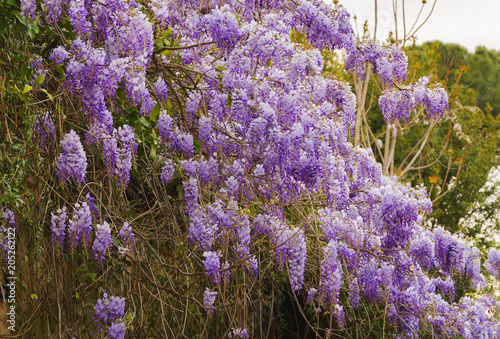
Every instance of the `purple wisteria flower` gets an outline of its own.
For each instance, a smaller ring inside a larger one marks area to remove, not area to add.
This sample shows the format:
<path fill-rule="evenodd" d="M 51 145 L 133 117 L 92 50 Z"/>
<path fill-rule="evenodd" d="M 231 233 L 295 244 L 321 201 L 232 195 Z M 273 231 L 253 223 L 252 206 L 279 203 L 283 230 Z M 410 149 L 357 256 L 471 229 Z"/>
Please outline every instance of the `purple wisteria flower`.
<path fill-rule="evenodd" d="M 485 265 L 485 267 L 496 279 L 500 279 L 500 252 L 499 250 L 495 248 L 491 248 L 488 254 L 488 259 Z"/>
<path fill-rule="evenodd" d="M 125 338 L 126 330 L 126 326 L 125 324 L 122 320 L 121 322 L 117 322 L 112 324 L 109 328 L 108 334 L 108 338 L 113 339 L 123 339 Z"/>
<path fill-rule="evenodd" d="M 355 309 L 359 306 L 360 295 L 359 286 L 357 278 L 353 278 L 349 283 L 349 293 L 351 306 L 354 310 Z"/>
<path fill-rule="evenodd" d="M 54 245 L 59 244 L 57 245 L 62 246 L 64 242 L 66 230 L 66 205 L 62 208 L 57 210 L 55 214 L 51 212 L 51 223 L 52 237 Z"/>
<path fill-rule="evenodd" d="M 4 222 L 8 222 L 6 223 L 11 227 L 15 228 L 16 227 L 15 220 L 15 216 L 13 211 L 9 209 L 4 207 L 3 209 L 2 207 L 2 218 Z"/>
<path fill-rule="evenodd" d="M 328 304 L 334 305 L 338 303 L 339 295 L 341 284 L 342 272 L 340 263 L 338 262 L 337 243 L 334 239 L 331 239 L 328 244 L 323 250 L 323 259 L 320 266 L 321 270 L 321 278 L 319 286 L 320 296 L 320 301 L 325 302 L 325 298 Z"/>
<path fill-rule="evenodd" d="M 65 46 L 59 46 L 53 50 L 49 57 L 49 60 L 53 60 L 57 65 L 59 65 L 66 61 L 66 60 L 70 58 L 71 54 L 63 47 Z"/>
<path fill-rule="evenodd" d="M 210 277 L 212 282 L 217 284 L 221 282 L 220 271 L 219 273 L 220 267 L 220 260 L 221 254 L 222 253 L 218 252 L 207 251 L 202 254 L 206 258 L 203 262 L 204 268 L 205 266 L 206 275 Z"/>
<path fill-rule="evenodd" d="M 82 242 L 86 249 L 89 242 L 92 229 L 92 213 L 89 206 L 87 202 L 81 201 L 80 203 L 76 203 L 74 207 L 73 218 L 69 220 L 67 228 L 67 232 L 68 240 L 71 250 L 73 250 Z"/>
<path fill-rule="evenodd" d="M 108 294 L 104 293 L 102 299 L 98 299 L 94 309 L 94 320 L 98 325 L 98 329 L 104 328 L 105 326 L 109 325 L 108 338 L 125 339 L 126 327 L 122 319 L 125 314 L 125 298 L 121 298 L 117 296 L 112 296 L 108 299 Z"/>
<path fill-rule="evenodd" d="M 217 42 L 217 46 L 228 53 L 232 51 L 236 44 L 242 36 L 236 17 L 231 11 L 230 7 L 227 5 L 215 9 L 208 15 L 203 18 L 203 21 L 207 28 L 207 29 Z"/>
<path fill-rule="evenodd" d="M 434 259 L 434 245 L 429 237 L 424 236 L 413 239 L 410 246 L 410 251 L 421 267 L 427 270 L 431 269 L 433 267 Z"/>
<path fill-rule="evenodd" d="M 95 239 L 93 245 L 94 260 L 99 260 L 99 265 L 101 265 L 103 260 L 106 256 L 107 252 L 112 246 L 111 230 L 109 225 L 106 221 L 101 224 L 96 224 Z"/>
<path fill-rule="evenodd" d="M 290 283 L 294 292 L 299 291 L 303 287 L 304 275 L 307 252 L 305 238 L 302 230 L 296 228 L 292 229 L 280 229 L 278 232 L 276 255 L 278 261 L 282 266 L 287 259 L 290 269 Z"/>
<path fill-rule="evenodd" d="M 23 0 L 21 2 L 21 6 L 22 10 L 21 12 L 22 16 L 26 19 L 35 19 L 36 5 L 36 0 Z"/>
<path fill-rule="evenodd" d="M 85 197 L 86 200 L 88 204 L 92 214 L 93 222 L 97 222 L 97 221 L 99 218 L 98 210 L 95 204 L 94 198 L 89 194 L 91 193 L 87 193 Z"/>
<path fill-rule="evenodd" d="M 175 171 L 175 169 L 174 165 L 170 159 L 166 159 L 165 162 L 164 166 L 162 168 L 162 172 L 160 177 L 161 181 L 166 183 L 170 183 L 171 180 Z"/>
<path fill-rule="evenodd" d="M 85 182 L 87 163 L 87 159 L 86 154 L 80 141 L 80 137 L 72 129 L 61 142 L 62 151 L 57 160 L 57 170 L 59 178 L 61 182 L 71 179 L 78 183 Z"/>
<path fill-rule="evenodd" d="M 156 95 L 158 99 L 158 100 L 166 102 L 168 98 L 168 89 L 166 84 L 163 78 L 161 77 L 159 77 L 155 83 L 154 87 Z"/>
<path fill-rule="evenodd" d="M 135 236 L 133 232 L 132 233 L 132 228 L 129 224 L 128 222 L 125 222 L 120 230 L 119 235 L 123 245 L 119 250 L 120 254 L 123 255 L 128 252 L 131 250 L 129 249 L 135 249 Z"/>
<path fill-rule="evenodd" d="M 37 116 L 35 122 L 33 129 L 32 141 L 34 141 L 42 151 L 52 154 L 54 152 L 55 142 L 55 126 L 53 122 L 51 114 L 48 111 L 44 113 Z"/>
<path fill-rule="evenodd" d="M 250 337 L 246 328 L 240 327 L 241 328 L 234 329 L 228 334 L 229 338 L 250 338 Z"/>
<path fill-rule="evenodd" d="M 310 289 L 309 289 L 306 301 L 307 305 L 308 304 L 312 303 L 317 292 L 317 290 L 316 288 L 312 288 Z"/>
<path fill-rule="evenodd" d="M 94 310 L 94 320 L 96 323 L 103 322 L 101 323 L 113 322 L 121 318 L 125 315 L 125 298 L 121 298 L 117 296 L 111 296 L 108 299 L 108 294 L 104 293 L 102 299 L 98 299 L 97 303 Z"/>
<path fill-rule="evenodd" d="M 204 293 L 204 294 L 204 296 L 203 305 L 208 316 L 211 317 L 213 314 L 213 307 L 217 293 L 219 292 L 215 291 L 210 291 L 207 287 Z"/>
<path fill-rule="evenodd" d="M 164 110 L 162 110 L 158 116 L 158 120 L 157 127 L 159 131 L 160 137 L 164 142 L 173 142 L 174 140 L 173 136 L 174 136 L 172 128 L 173 120 L 171 116 Z"/>

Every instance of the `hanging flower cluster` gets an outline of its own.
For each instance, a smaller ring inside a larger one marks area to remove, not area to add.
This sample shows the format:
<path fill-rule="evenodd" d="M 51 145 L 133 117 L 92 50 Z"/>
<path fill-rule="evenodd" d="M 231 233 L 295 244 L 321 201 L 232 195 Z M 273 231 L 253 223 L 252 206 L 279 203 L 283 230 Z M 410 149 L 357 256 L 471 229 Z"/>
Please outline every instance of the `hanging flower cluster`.
<path fill-rule="evenodd" d="M 117 296 L 110 296 L 108 299 L 108 294 L 104 293 L 102 299 L 98 299 L 94 309 L 94 320 L 98 325 L 98 330 L 101 329 L 108 328 L 108 334 L 107 338 L 118 339 L 124 339 L 126 332 L 126 325 L 122 319 L 125 314 L 125 298 L 121 298 Z"/>

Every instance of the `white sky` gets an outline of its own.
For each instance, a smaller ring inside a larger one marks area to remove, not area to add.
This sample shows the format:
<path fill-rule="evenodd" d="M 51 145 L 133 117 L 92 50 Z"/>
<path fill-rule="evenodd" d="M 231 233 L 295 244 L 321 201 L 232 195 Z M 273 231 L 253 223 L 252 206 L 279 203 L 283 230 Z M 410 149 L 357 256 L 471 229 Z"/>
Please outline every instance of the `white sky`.
<path fill-rule="evenodd" d="M 429 19 L 416 34 L 418 44 L 426 41 L 437 40 L 449 43 L 456 43 L 465 47 L 472 53 L 479 44 L 490 49 L 500 50 L 500 0 L 437 0 L 434 10 Z M 378 0 L 378 20 L 377 37 L 378 41 L 387 39 L 388 32 L 394 29 L 393 1 L 398 4 L 398 23 L 400 36 L 403 32 L 402 19 L 402 0 Z M 353 15 L 357 16 L 358 26 L 361 31 L 364 20 L 368 20 L 370 30 L 373 35 L 374 19 L 374 7 L 375 0 L 338 0 Z M 422 6 L 422 0 L 405 0 L 406 26 L 408 31 L 413 24 Z M 418 27 L 429 13 L 435 0 L 427 0 L 417 25 Z"/>

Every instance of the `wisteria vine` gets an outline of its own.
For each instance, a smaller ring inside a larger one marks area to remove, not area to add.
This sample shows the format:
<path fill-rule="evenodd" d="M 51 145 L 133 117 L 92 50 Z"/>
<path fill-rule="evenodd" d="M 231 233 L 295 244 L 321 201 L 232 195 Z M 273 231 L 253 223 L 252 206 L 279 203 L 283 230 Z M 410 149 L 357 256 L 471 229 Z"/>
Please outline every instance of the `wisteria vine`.
<path fill-rule="evenodd" d="M 209 318 L 217 314 L 221 288 L 237 282 L 231 275 L 240 269 L 255 279 L 265 273 L 258 253 L 273 253 L 275 270 L 286 276 L 293 294 L 307 296 L 307 303 L 335 317 L 338 330 L 346 326 L 346 309 L 356 310 L 362 302 L 386 309 L 385 319 L 401 337 L 412 338 L 431 326 L 439 336 L 500 337 L 499 305 L 492 296 L 479 294 L 487 282 L 481 271 L 480 252 L 463 238 L 441 228 L 427 230 L 422 219 L 433 210 L 424 187 L 412 187 L 384 175 L 370 150 L 354 147 L 351 140 L 356 116 L 356 99 L 347 83 L 323 74 L 322 49 L 346 51 L 346 68 L 363 78 L 369 64 L 386 89 L 379 100 L 386 124 L 408 120 L 418 107 L 426 110 L 428 120 L 442 119 L 449 107 L 446 90 L 424 78 L 407 85 L 407 56 L 398 46 L 382 46 L 374 41 L 357 44 L 347 11 L 340 5 L 329 5 L 320 0 L 252 1 L 153 0 L 149 2 L 123 1 L 68 1 L 67 7 L 60 1 L 46 0 L 44 20 L 51 25 L 67 15 L 76 38 L 54 49 L 44 65 L 64 67 L 64 88 L 81 106 L 86 123 L 83 145 L 74 129 L 68 132 L 56 148 L 53 118 L 46 112 L 35 121 L 33 139 L 41 150 L 49 154 L 58 149 L 57 168 L 60 181 L 80 185 L 87 179 L 87 151 L 99 154 L 107 173 L 124 192 L 129 184 L 138 145 L 136 130 L 130 125 L 115 126 L 116 117 L 127 112 L 120 111 L 117 96 L 155 123 L 156 143 L 160 145 L 156 176 L 166 185 L 179 185 L 187 223 L 186 239 L 200 258 L 199 267 L 206 277 L 199 300 Z M 96 261 L 100 266 L 116 246 L 122 256 L 137 247 L 131 225 L 113 226 L 98 218 L 93 199 L 89 196 L 75 203 L 71 220 L 65 205 L 53 213 L 51 223 L 53 242 L 60 250 L 92 249 Z M 95 321 L 109 328 L 109 337 L 120 338 L 125 334 L 123 298 L 105 296 L 96 303 Z M 465 278 L 479 297 L 464 296 L 456 303 L 454 282 Z M 500 253 L 493 248 L 485 266 L 494 277 L 500 278 Z M 249 338 L 249 323 L 227 330 L 230 337 Z M 23 1 L 23 15 L 32 18 L 37 15 L 35 1 Z M 290 36 L 296 30 L 308 40 L 304 45 L 294 42 Z M 335 329 L 323 328 L 326 336 Z"/>

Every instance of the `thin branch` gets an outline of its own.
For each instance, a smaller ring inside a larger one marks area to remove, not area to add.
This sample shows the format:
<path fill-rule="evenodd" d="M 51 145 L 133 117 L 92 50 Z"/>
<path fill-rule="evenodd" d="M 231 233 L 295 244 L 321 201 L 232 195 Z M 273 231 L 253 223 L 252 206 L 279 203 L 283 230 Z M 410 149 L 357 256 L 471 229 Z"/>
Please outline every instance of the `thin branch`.
<path fill-rule="evenodd" d="M 216 41 L 212 41 L 208 42 L 204 42 L 187 46 L 172 47 L 168 46 L 164 47 L 158 49 L 153 52 L 154 54 L 159 53 L 166 50 L 171 50 L 171 51 L 187 49 L 205 45 L 212 44 L 216 43 Z"/>

